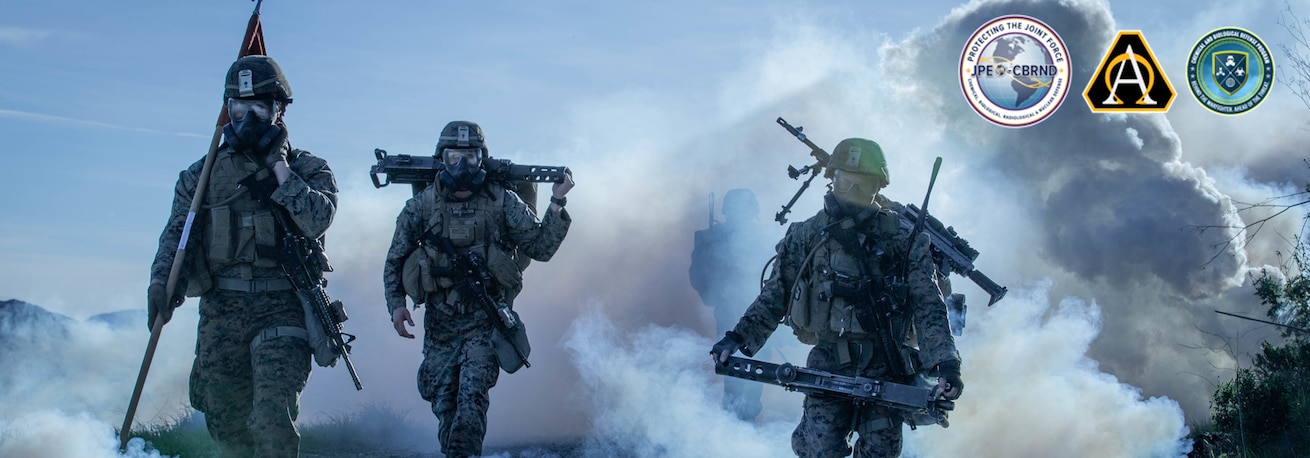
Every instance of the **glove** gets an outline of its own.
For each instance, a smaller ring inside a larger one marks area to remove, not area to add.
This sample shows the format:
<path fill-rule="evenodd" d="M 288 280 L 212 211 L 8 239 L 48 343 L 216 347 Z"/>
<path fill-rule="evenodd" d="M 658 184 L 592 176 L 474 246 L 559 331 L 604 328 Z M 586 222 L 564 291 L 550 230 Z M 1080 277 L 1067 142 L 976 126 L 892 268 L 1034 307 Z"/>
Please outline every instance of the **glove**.
<path fill-rule="evenodd" d="M 947 399 L 952 400 L 958 399 L 963 392 L 964 384 L 961 378 L 961 369 L 959 360 L 950 360 L 937 365 L 937 372 L 941 380 L 945 382 L 945 387 L 938 386 L 942 388 L 941 394 Z"/>
<path fill-rule="evenodd" d="M 147 297 L 148 301 L 148 329 L 153 330 L 155 321 L 157 316 L 162 319 L 165 324 L 170 321 L 173 311 L 173 307 L 169 305 L 166 296 L 165 285 L 157 283 L 151 283 L 148 289 Z"/>
<path fill-rule="evenodd" d="M 264 165 L 271 169 L 278 162 L 288 162 L 287 150 L 281 147 L 280 143 L 276 144 L 270 144 L 270 149 L 264 157 L 265 163 Z"/>
<path fill-rule="evenodd" d="M 726 363 L 728 357 L 743 347 L 743 343 L 740 335 L 732 331 L 728 331 L 723 338 L 712 347 L 711 353 L 716 364 L 721 364 Z"/>

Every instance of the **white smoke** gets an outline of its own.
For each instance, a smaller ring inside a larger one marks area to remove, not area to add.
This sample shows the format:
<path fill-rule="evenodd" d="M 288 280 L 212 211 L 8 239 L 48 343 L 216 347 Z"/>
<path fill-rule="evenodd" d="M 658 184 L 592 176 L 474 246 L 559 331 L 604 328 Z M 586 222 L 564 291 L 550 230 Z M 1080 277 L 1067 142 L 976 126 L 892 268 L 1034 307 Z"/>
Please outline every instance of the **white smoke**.
<path fill-rule="evenodd" d="M 68 414 L 58 410 L 43 410 L 19 416 L 10 420 L 0 420 L 0 456 L 32 458 L 64 458 L 68 457 L 91 458 L 161 458 L 160 452 L 153 450 L 145 451 L 145 441 L 137 437 L 130 440 L 126 451 L 119 453 L 119 438 L 108 424 L 95 418 L 89 413 Z"/>
<path fill-rule="evenodd" d="M 957 341 L 965 355 L 966 392 L 951 415 L 950 428 L 927 427 L 905 432 L 905 456 L 1047 457 L 1064 455 L 1075 449 L 1082 456 L 1129 457 L 1180 456 L 1190 448 L 1182 440 L 1187 433 L 1178 404 L 1166 398 L 1143 399 L 1140 391 L 1099 370 L 1095 361 L 1087 357 L 1088 346 L 1100 331 L 1100 307 L 1071 297 L 1052 304 L 1049 280 L 1032 289 L 1012 291 L 1003 306 L 978 317 Z M 796 411 L 757 424 L 742 422 L 719 408 L 721 377 L 714 375 L 707 351 L 713 341 L 684 328 L 614 322 L 595 304 L 576 320 L 564 340 L 589 394 L 594 416 L 589 456 L 791 456 L 790 433 L 799 420 Z M 800 403 L 800 395 L 790 394 L 780 402 Z M 770 386 L 765 389 L 774 395 L 782 389 Z"/>
<path fill-rule="evenodd" d="M 1052 332 L 1037 322 L 1049 310 L 1055 327 L 1103 322 L 1098 334 L 1042 342 L 1064 361 L 1026 376 L 1049 392 L 1070 392 L 1064 403 L 1090 408 L 1076 421 L 1100 425 L 1146 414 L 1164 429 L 1135 428 L 1151 439 L 1102 441 L 1106 452 L 1174 450 L 1184 417 L 1163 396 L 1176 400 L 1193 421 L 1205 418 L 1212 383 L 1233 362 L 1188 347 L 1215 345 L 1194 327 L 1215 328 L 1213 309 L 1253 304 L 1249 290 L 1238 288 L 1248 264 L 1269 262 L 1261 241 L 1215 249 L 1233 230 L 1186 231 L 1188 225 L 1240 225 L 1226 189 L 1240 188 L 1247 198 L 1285 181 L 1221 173 L 1220 180 L 1187 160 L 1187 144 L 1160 115 L 1091 116 L 1072 90 L 1060 111 L 1038 126 L 1017 130 L 996 128 L 979 118 L 961 101 L 953 67 L 965 38 L 981 23 L 1000 14 L 1027 14 L 1041 18 L 1062 34 L 1072 52 L 1101 56 L 1117 25 L 1105 1 L 1047 1 L 977 1 L 955 9 L 934 28 L 896 41 L 865 31 L 818 26 L 814 19 L 781 13 L 775 36 L 746 50 L 738 68 L 701 93 L 685 94 L 641 86 L 584 96 L 542 121 L 550 135 L 532 140 L 547 147 L 530 150 L 506 142 L 494 119 L 479 119 L 500 156 L 524 163 L 569 165 L 579 185 L 569 197 L 574 226 L 554 260 L 529 266 L 518 305 L 534 344 L 533 367 L 501 378 L 492 395 L 488 444 L 576 438 L 598 431 L 609 435 L 614 421 L 633 432 L 633 445 L 677 435 L 589 402 L 592 389 L 608 390 L 607 401 L 630 402 L 623 388 L 581 382 L 610 375 L 604 349 L 588 349 L 576 333 L 568 345 L 577 361 L 557 345 L 590 302 L 604 304 L 604 315 L 619 323 L 647 323 L 672 330 L 660 348 L 704 347 L 667 365 L 697 364 L 710 342 L 711 320 L 687 282 L 693 231 L 704 227 L 705 194 L 738 187 L 755 189 L 766 221 L 800 184 L 783 178 L 786 166 L 808 163 L 805 148 L 772 122 L 783 115 L 825 149 L 850 136 L 874 137 L 886 150 L 893 181 L 886 194 L 904 203 L 921 201 L 934 155 L 945 158 L 930 210 L 982 251 L 977 267 L 1015 292 L 993 308 L 982 306 L 985 295 L 965 279 L 954 278 L 954 289 L 970 296 L 969 326 L 960 341 L 971 398 L 987 404 L 989 380 L 1020 377 L 1013 372 L 995 372 L 985 363 L 1006 349 L 981 344 L 982 335 L 1009 333 L 1015 346 Z M 329 237 L 337 267 L 331 291 L 359 307 L 348 327 L 362 335 L 356 360 L 370 389 L 355 395 L 341 374 L 319 370 L 304 397 L 308 412 L 342 408 L 364 400 L 411 406 L 426 425 L 436 425 L 413 387 L 420 343 L 394 337 L 381 305 L 380 265 L 407 189 L 373 190 L 365 180 L 343 181 L 341 214 Z M 1098 443 L 1074 423 L 1037 416 L 1053 399 L 1026 411 L 1026 423 L 999 409 L 960 412 L 947 437 L 974 424 L 1026 425 L 1032 432 Z M 681 394 L 663 406 L 695 412 L 713 410 L 717 391 Z M 819 210 L 823 178 L 795 206 L 790 220 L 799 221 Z M 1055 299 L 1025 301 L 1022 294 L 1085 298 L 1099 307 L 1049 306 Z M 1020 314 L 1020 325 L 1001 326 L 992 314 Z M 616 337 L 602 342 L 616 348 L 635 348 L 637 343 Z M 1101 402 L 1095 410 L 1077 400 L 1091 390 Z M 700 343 L 679 343 L 678 333 L 706 336 Z M 1092 69 L 1078 67 L 1072 80 L 1084 84 Z"/>
<path fill-rule="evenodd" d="M 9 301 L 5 317 L 0 318 L 0 343 L 6 351 L 0 358 L 6 368 L 0 378 L 0 456 L 18 457 L 117 456 L 118 440 L 114 428 L 121 425 L 136 379 L 148 335 L 142 313 L 119 312 L 104 320 L 94 319 L 78 320 L 37 310 L 30 305 Z M 186 389 L 194 339 L 194 317 L 189 319 L 180 313 L 165 329 L 164 339 L 157 352 L 135 418 L 136 427 L 167 423 L 188 413 Z M 125 456 L 159 456 L 143 452 L 144 443 L 139 441 Z M 181 346 L 169 342 L 187 342 Z"/>
<path fill-rule="evenodd" d="M 720 408 L 721 382 L 711 366 L 708 350 L 713 341 L 684 328 L 646 325 L 622 329 L 600 311 L 598 303 L 575 320 L 564 342 L 573 357 L 587 391 L 593 412 L 592 440 L 587 450 L 588 456 L 678 456 L 682 457 L 715 456 L 790 456 L 790 433 L 795 419 L 780 419 L 757 426 L 740 420 Z"/>
<path fill-rule="evenodd" d="M 1101 306 L 1068 296 L 1056 303 L 1050 299 L 1051 282 L 1047 280 L 1030 290 L 1011 291 L 1004 304 L 976 317 L 957 342 L 965 356 L 966 391 L 952 414 L 949 429 L 927 428 L 921 434 L 907 433 L 907 448 L 922 456 L 1031 457 L 1060 456 L 1076 450 L 1079 456 L 1118 457 L 1148 457 L 1179 456 L 1191 448 L 1182 441 L 1187 432 L 1179 405 L 1171 399 L 1159 397 L 1144 399 L 1140 390 L 1099 369 L 1098 363 L 1087 356 L 1088 347 L 1102 330 Z"/>

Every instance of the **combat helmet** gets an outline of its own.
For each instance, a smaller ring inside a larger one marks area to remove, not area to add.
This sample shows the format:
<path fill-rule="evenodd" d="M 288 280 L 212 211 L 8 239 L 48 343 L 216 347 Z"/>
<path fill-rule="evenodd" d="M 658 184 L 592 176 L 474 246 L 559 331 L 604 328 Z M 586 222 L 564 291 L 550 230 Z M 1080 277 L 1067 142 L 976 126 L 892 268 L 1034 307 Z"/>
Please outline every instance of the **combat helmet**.
<path fill-rule="evenodd" d="M 262 55 L 249 55 L 236 60 L 229 69 L 225 81 L 224 100 L 231 98 L 258 98 L 262 96 L 269 96 L 284 103 L 290 103 L 292 99 L 291 87 L 280 67 L 271 57 Z"/>
<path fill-rule="evenodd" d="M 753 192 L 745 188 L 736 188 L 728 191 L 724 196 L 721 210 L 725 217 L 730 220 L 739 219 L 753 219 L 759 214 L 759 206 L 756 198 Z"/>
<path fill-rule="evenodd" d="M 832 179 L 834 169 L 881 177 L 884 181 L 884 185 L 890 184 L 890 178 L 887 168 L 887 163 L 881 147 L 874 141 L 861 138 L 850 138 L 842 140 L 834 149 L 825 176 Z"/>
<path fill-rule="evenodd" d="M 482 158 L 486 159 L 488 152 L 485 137 L 482 130 L 478 124 L 468 121 L 450 121 L 441 131 L 436 147 L 436 155 L 440 157 L 446 148 L 480 148 L 482 152 Z"/>

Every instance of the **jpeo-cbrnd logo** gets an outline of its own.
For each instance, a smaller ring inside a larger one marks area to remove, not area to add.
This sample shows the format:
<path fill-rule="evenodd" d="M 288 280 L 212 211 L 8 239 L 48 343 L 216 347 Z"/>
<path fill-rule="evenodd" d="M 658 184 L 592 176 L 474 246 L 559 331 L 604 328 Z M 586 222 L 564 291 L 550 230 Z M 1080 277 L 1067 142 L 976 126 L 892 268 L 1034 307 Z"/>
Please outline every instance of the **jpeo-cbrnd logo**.
<path fill-rule="evenodd" d="M 960 58 L 960 85 L 966 100 L 979 115 L 997 125 L 1014 128 L 1025 127 L 1039 123 L 1057 110 L 1065 98 L 1069 89 L 1070 61 L 1065 43 L 1053 29 L 1038 19 L 1020 15 L 1011 15 L 996 18 L 979 27 L 966 42 Z"/>

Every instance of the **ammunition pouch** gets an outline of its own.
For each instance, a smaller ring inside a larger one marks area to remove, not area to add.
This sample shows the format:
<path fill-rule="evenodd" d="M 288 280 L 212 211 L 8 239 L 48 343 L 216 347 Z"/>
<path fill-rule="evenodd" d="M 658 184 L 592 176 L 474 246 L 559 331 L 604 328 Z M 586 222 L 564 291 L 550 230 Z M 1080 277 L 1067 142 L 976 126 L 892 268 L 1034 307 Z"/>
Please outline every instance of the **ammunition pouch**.
<path fill-rule="evenodd" d="M 793 286 L 789 300 L 789 312 L 784 321 L 793 331 L 798 340 L 804 344 L 813 345 L 818 343 L 817 334 L 810 330 L 810 311 L 812 306 L 809 282 L 803 281 L 796 281 Z"/>
<path fill-rule="evenodd" d="M 450 277 L 452 266 L 449 256 L 445 253 L 424 243 L 406 257 L 402 267 L 402 287 L 405 293 L 416 305 L 425 303 L 429 294 L 444 291 L 450 291 L 455 285 L 455 279 Z M 511 304 L 522 288 L 522 272 L 513 255 L 497 246 L 493 246 L 486 250 L 486 267 L 495 280 L 494 285 L 506 301 Z M 480 245 L 469 249 L 480 253 L 484 251 Z"/>
<path fill-rule="evenodd" d="M 210 220 L 209 225 L 210 234 L 207 255 L 211 264 L 220 266 L 236 263 L 250 263 L 255 267 L 271 268 L 280 266 L 276 260 L 259 255 L 258 246 L 278 246 L 278 231 L 275 220 L 270 211 L 266 210 L 252 212 L 240 211 L 224 206 L 209 209 Z"/>
<path fill-rule="evenodd" d="M 517 261 L 510 252 L 503 249 L 499 246 L 494 244 L 487 252 L 486 261 L 486 267 L 493 277 L 506 303 L 511 304 L 522 288 L 522 272 Z M 476 246 L 473 250 L 481 250 Z"/>
<path fill-rule="evenodd" d="M 423 243 L 406 257 L 402 267 L 402 287 L 406 295 L 417 305 L 425 303 L 429 294 L 445 289 L 453 288 L 454 282 L 448 277 L 440 274 L 444 272 L 449 272 L 451 268 L 449 256 Z"/>

